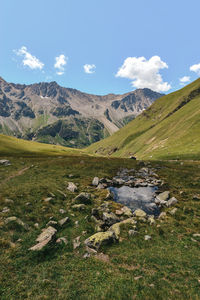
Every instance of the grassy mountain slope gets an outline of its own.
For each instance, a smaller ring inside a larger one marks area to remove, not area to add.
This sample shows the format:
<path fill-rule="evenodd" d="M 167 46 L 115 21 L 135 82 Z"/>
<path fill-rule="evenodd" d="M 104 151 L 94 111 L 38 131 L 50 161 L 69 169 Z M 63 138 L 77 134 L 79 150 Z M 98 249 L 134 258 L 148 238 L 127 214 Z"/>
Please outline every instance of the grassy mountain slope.
<path fill-rule="evenodd" d="M 196 158 L 200 157 L 200 140 L 199 136 L 200 124 L 200 78 L 189 85 L 175 92 L 165 96 L 157 100 L 145 111 L 139 116 L 112 136 L 104 140 L 90 146 L 87 150 L 90 153 L 95 153 L 103 155 L 124 156 L 136 155 L 139 159 L 149 159 L 182 158 Z"/>
<path fill-rule="evenodd" d="M 8 136 L 2 135 L 0 133 L 0 152 L 1 156 L 4 155 L 9 156 L 7 155 L 28 154 L 51 155 L 78 155 L 82 152 L 79 150 L 73 149 L 65 147 L 53 145 L 49 145 L 30 141 L 27 141 Z"/>

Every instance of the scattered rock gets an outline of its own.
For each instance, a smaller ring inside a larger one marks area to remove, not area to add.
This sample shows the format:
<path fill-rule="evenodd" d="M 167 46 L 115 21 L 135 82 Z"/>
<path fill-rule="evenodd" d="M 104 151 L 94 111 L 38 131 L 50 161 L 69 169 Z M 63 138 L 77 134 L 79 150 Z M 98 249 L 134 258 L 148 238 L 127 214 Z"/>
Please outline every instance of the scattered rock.
<path fill-rule="evenodd" d="M 129 218 L 133 216 L 133 214 L 131 210 L 131 209 L 126 206 L 124 206 L 121 210 L 123 213 L 123 215 L 129 217 Z"/>
<path fill-rule="evenodd" d="M 70 217 L 66 217 L 62 219 L 58 221 L 58 222 L 60 226 L 64 226 L 67 222 L 68 224 L 69 218 Z"/>
<path fill-rule="evenodd" d="M 167 207 L 170 207 L 176 204 L 178 201 L 175 197 L 173 197 L 169 199 L 166 204 Z"/>
<path fill-rule="evenodd" d="M 110 226 L 111 226 L 116 223 L 120 221 L 118 217 L 113 213 L 111 212 L 112 213 L 103 212 L 103 220 L 105 224 L 105 225 Z"/>
<path fill-rule="evenodd" d="M 67 211 L 63 209 L 59 209 L 59 211 L 61 214 L 65 214 L 66 212 Z"/>
<path fill-rule="evenodd" d="M 1 212 L 3 213 L 7 213 L 11 211 L 10 210 L 8 207 L 4 207 Z"/>
<path fill-rule="evenodd" d="M 45 225 L 48 226 L 55 226 L 59 223 L 57 221 L 51 220 Z"/>
<path fill-rule="evenodd" d="M 94 177 L 93 181 L 92 182 L 93 187 L 94 186 L 98 186 L 99 182 L 99 178 L 98 177 Z"/>
<path fill-rule="evenodd" d="M 11 199 L 6 198 L 4 202 L 7 204 L 14 204 L 14 201 Z"/>
<path fill-rule="evenodd" d="M 68 185 L 67 189 L 71 192 L 73 192 L 73 193 L 77 191 L 78 189 L 76 185 L 72 182 L 69 182 Z"/>
<path fill-rule="evenodd" d="M 141 218 L 145 218 L 147 215 L 145 211 L 144 213 L 144 211 L 140 209 L 136 209 L 134 212 L 134 216 Z"/>
<path fill-rule="evenodd" d="M 14 216 L 12 216 L 7 218 L 6 218 L 4 222 L 6 223 L 4 224 L 9 224 L 11 223 L 16 224 L 22 227 L 26 230 L 29 230 L 29 226 L 26 224 L 20 219 Z"/>
<path fill-rule="evenodd" d="M 147 235 L 145 235 L 144 238 L 146 241 L 149 240 L 151 240 L 151 236 Z"/>
<path fill-rule="evenodd" d="M 0 165 L 6 166 L 10 166 L 11 164 L 9 160 L 2 159 L 1 161 L 0 159 Z"/>
<path fill-rule="evenodd" d="M 87 239 L 85 241 L 85 245 L 89 247 L 89 248 L 93 248 L 97 250 L 102 246 L 102 245 L 112 243 L 116 241 L 117 239 L 114 233 L 115 232 L 109 231 L 105 231 L 107 232 L 99 232 L 91 236 Z"/>
<path fill-rule="evenodd" d="M 169 191 L 164 191 L 166 192 L 161 193 L 158 195 L 157 196 L 155 200 L 155 203 L 158 204 L 163 203 L 164 205 L 166 200 L 167 201 L 169 199 L 170 193 Z"/>
<path fill-rule="evenodd" d="M 57 239 L 56 242 L 56 243 L 60 244 L 64 244 L 67 245 L 68 243 L 68 241 L 66 237 L 61 237 Z"/>
<path fill-rule="evenodd" d="M 36 240 L 37 244 L 35 245 L 30 248 L 29 249 L 29 250 L 34 251 L 38 251 L 43 249 L 47 244 L 53 240 L 56 234 L 57 230 L 51 226 L 47 227 L 49 228 L 43 229 L 42 233 L 38 236 Z"/>
<path fill-rule="evenodd" d="M 169 210 L 169 214 L 173 215 L 172 216 L 176 214 L 177 210 L 177 208 L 173 208 L 170 212 Z"/>
<path fill-rule="evenodd" d="M 166 218 L 167 217 L 166 212 L 161 212 L 158 218 L 158 219 L 162 220 Z"/>
<path fill-rule="evenodd" d="M 52 197 L 48 197 L 44 199 L 44 202 L 48 203 L 52 201 L 54 199 Z"/>
<path fill-rule="evenodd" d="M 129 236 L 134 236 L 138 234 L 138 231 L 134 230 L 129 230 L 128 233 Z"/>
<path fill-rule="evenodd" d="M 73 248 L 74 250 L 79 247 L 81 243 L 80 240 L 80 236 L 76 237 L 73 241 Z"/>
<path fill-rule="evenodd" d="M 73 202 L 76 203 L 91 204 L 91 194 L 83 192 L 81 193 L 77 196 L 74 198 Z"/>
<path fill-rule="evenodd" d="M 86 206 L 85 204 L 76 204 L 72 206 L 73 211 L 74 210 L 76 210 L 80 211 L 85 210 Z"/>

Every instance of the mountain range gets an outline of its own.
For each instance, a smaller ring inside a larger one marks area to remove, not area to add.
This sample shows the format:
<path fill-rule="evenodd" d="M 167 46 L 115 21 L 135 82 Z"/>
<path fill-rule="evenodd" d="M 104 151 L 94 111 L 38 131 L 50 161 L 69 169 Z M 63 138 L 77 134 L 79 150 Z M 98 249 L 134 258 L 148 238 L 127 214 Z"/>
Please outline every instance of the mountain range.
<path fill-rule="evenodd" d="M 28 85 L 9 83 L 0 77 L 0 133 L 24 139 L 65 146 L 82 148 L 100 140 L 112 134 L 125 125 L 146 109 L 157 99 L 164 95 L 146 88 L 133 91 L 122 95 L 110 94 L 103 96 L 88 94 L 75 89 L 61 87 L 55 82 L 45 82 Z"/>

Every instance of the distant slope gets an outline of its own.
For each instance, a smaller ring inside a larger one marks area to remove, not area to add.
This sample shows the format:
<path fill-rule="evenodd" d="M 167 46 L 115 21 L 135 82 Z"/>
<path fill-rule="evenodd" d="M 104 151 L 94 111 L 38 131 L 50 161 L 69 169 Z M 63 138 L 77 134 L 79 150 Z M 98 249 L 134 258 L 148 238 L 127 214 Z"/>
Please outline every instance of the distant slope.
<path fill-rule="evenodd" d="M 25 139 L 61 145 L 70 147 L 83 148 L 112 134 L 151 105 L 156 99 L 162 96 L 162 94 L 146 89 L 139 89 L 122 95 L 110 94 L 101 96 L 84 93 L 75 89 L 61 87 L 55 82 L 45 82 L 28 85 L 15 84 L 6 82 L 4 79 L 0 78 L 0 133 Z"/>
<path fill-rule="evenodd" d="M 102 155 L 121 156 L 127 157 L 134 154 L 137 158 L 144 159 L 187 158 L 200 158 L 200 78 L 187 86 L 175 92 L 165 96 L 157 100 L 145 111 L 134 120 L 110 137 L 92 145 L 86 150 L 90 153 L 94 153 Z"/>
<path fill-rule="evenodd" d="M 4 156 L 21 155 L 25 154 L 26 155 L 32 154 L 39 155 L 78 155 L 83 154 L 80 150 L 63 147 L 61 146 L 49 145 L 35 142 L 22 140 L 23 139 L 18 139 L 13 137 L 7 136 L 0 134 L 0 156 Z"/>

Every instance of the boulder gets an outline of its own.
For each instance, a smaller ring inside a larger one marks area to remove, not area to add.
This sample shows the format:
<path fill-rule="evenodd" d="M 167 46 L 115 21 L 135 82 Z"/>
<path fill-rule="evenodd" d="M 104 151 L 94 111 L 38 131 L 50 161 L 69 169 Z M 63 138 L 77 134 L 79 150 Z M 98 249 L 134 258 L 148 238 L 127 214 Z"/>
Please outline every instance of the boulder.
<path fill-rule="evenodd" d="M 68 186 L 67 189 L 71 192 L 76 192 L 78 189 L 76 185 L 72 182 L 68 182 Z"/>
<path fill-rule="evenodd" d="M 32 251 L 37 251 L 41 250 L 49 243 L 54 239 L 56 234 L 57 230 L 51 226 L 47 227 L 49 228 L 43 229 L 42 233 L 38 236 L 36 240 L 37 244 L 33 246 L 30 248 L 28 249 Z"/>
<path fill-rule="evenodd" d="M 91 194 L 83 192 L 81 193 L 77 196 L 74 198 L 73 202 L 76 203 L 91 204 Z"/>
<path fill-rule="evenodd" d="M 170 207 L 176 204 L 178 201 L 175 197 L 173 197 L 169 199 L 166 204 L 167 207 Z"/>
<path fill-rule="evenodd" d="M 117 239 L 114 232 L 112 231 L 107 231 L 105 232 L 99 232 L 91 236 L 87 239 L 86 238 L 85 242 L 84 242 L 86 246 L 90 248 L 95 248 L 93 249 L 97 250 L 103 245 L 115 242 Z"/>
<path fill-rule="evenodd" d="M 93 181 L 92 182 L 93 187 L 94 186 L 98 186 L 99 182 L 99 178 L 98 177 L 94 177 Z"/>
<path fill-rule="evenodd" d="M 136 209 L 134 212 L 134 216 L 141 218 L 145 218 L 147 215 L 145 211 L 144 213 L 144 211 L 140 209 Z"/>

